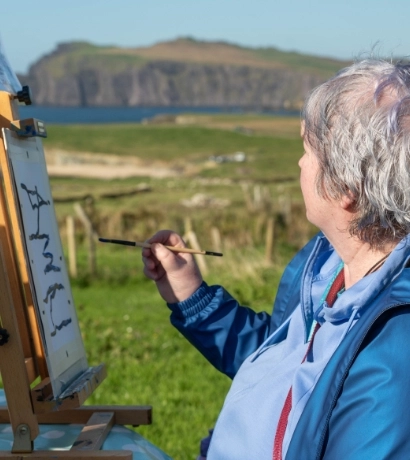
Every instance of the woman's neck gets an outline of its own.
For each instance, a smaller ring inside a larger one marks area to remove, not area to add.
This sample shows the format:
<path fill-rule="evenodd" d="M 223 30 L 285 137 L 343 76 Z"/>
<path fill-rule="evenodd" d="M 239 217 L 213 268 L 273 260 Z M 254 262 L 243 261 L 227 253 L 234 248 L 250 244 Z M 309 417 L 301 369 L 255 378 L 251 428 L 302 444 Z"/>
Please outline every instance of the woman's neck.
<path fill-rule="evenodd" d="M 398 241 L 392 242 L 387 244 L 381 249 L 370 248 L 369 244 L 362 241 L 346 232 L 339 232 L 336 238 L 328 238 L 335 250 L 341 258 L 344 264 L 345 288 L 347 289 L 371 272 L 376 271 L 382 266 L 387 257 L 397 245 Z"/>
<path fill-rule="evenodd" d="M 364 277 L 378 270 L 384 263 L 388 256 L 396 246 L 398 242 L 388 244 L 382 249 L 371 249 L 367 243 L 358 242 L 361 244 L 350 245 L 347 250 L 337 251 L 344 263 L 345 287 L 347 289 Z"/>

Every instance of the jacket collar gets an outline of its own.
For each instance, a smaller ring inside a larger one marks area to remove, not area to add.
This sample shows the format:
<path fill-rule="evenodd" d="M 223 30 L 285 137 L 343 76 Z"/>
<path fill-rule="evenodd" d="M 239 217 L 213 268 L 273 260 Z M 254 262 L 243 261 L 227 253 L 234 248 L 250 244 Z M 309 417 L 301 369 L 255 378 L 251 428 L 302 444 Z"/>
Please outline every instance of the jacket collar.
<path fill-rule="evenodd" d="M 361 316 L 371 302 L 388 286 L 394 286 L 393 283 L 399 276 L 410 259 L 410 234 L 401 240 L 378 271 L 361 279 L 347 290 L 338 298 L 332 308 L 329 308 L 322 298 L 322 294 L 331 280 L 341 260 L 325 236 L 320 235 L 306 263 L 302 278 L 300 301 L 305 322 L 306 331 L 310 328 L 313 318 L 322 323 L 326 321 L 334 323 L 351 319 L 353 314 L 357 319 Z"/>

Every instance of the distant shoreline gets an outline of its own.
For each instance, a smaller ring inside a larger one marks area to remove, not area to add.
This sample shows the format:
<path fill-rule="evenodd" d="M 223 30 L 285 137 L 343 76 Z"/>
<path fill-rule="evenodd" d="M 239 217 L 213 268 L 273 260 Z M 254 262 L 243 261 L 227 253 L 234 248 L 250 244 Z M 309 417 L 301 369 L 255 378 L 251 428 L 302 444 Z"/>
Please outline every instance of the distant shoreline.
<path fill-rule="evenodd" d="M 265 110 L 224 107 L 114 107 L 71 107 L 49 106 L 19 106 L 20 118 L 36 118 L 50 124 L 91 124 L 114 123 L 141 123 L 145 120 L 160 116 L 186 114 L 244 114 L 251 113 L 264 115 L 283 116 L 298 116 L 301 114 L 297 111 L 275 110 Z"/>

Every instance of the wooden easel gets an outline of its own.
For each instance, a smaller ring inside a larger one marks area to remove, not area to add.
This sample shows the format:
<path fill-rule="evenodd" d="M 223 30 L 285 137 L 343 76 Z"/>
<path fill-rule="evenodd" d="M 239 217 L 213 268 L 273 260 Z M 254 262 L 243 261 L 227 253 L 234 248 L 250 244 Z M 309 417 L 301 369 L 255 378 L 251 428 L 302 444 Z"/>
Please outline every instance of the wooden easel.
<path fill-rule="evenodd" d="M 51 386 L 30 284 L 26 256 L 19 226 L 18 205 L 13 194 L 12 180 L 3 135 L 0 133 L 0 172 L 1 176 L 0 197 L 0 316 L 1 320 L 0 339 L 0 369 L 7 401 L 7 408 L 0 408 L 0 423 L 11 423 L 15 441 L 10 452 L 0 451 L 0 459 L 19 458 L 38 459 L 52 457 L 60 460 L 71 459 L 100 459 L 105 458 L 132 459 L 132 453 L 128 451 L 99 451 L 113 424 L 132 425 L 151 424 L 151 406 L 81 406 L 86 399 L 102 381 L 106 375 L 105 366 L 101 365 L 90 369 L 73 382 L 72 389 L 64 392 L 64 398 L 54 394 Z M 35 136 L 46 137 L 46 132 L 44 124 L 35 119 L 19 120 L 17 100 L 31 103 L 27 87 L 16 96 L 4 91 L 0 91 L 0 127 L 14 131 L 20 138 Z M 75 423 L 86 424 L 70 451 L 34 451 L 34 441 L 39 433 L 39 423 Z"/>

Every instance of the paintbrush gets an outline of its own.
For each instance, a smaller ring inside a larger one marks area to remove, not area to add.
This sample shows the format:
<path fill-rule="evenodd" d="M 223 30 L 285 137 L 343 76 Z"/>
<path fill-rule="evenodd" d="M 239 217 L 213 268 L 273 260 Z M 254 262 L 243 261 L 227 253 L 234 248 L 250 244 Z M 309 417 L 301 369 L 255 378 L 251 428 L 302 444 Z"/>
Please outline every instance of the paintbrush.
<path fill-rule="evenodd" d="M 196 254 L 214 256 L 218 256 L 220 257 L 224 255 L 221 253 L 210 251 L 199 250 L 183 247 L 163 246 L 172 252 L 185 253 Z M 111 239 L 99 238 L 99 241 L 105 243 L 111 243 L 123 245 L 127 246 L 131 246 L 145 248 L 151 248 L 151 243 L 141 242 L 129 241 L 125 240 Z"/>

